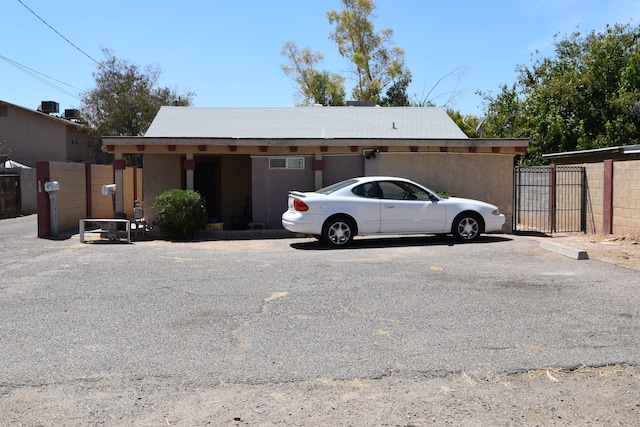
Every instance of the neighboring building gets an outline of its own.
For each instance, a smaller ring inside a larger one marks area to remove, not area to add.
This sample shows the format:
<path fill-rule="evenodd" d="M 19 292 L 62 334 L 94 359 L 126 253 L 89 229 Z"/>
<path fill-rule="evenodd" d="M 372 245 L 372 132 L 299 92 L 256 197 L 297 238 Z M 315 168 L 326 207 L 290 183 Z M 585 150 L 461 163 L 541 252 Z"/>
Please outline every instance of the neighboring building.
<path fill-rule="evenodd" d="M 162 107 L 144 137 L 103 137 L 103 150 L 115 155 L 114 168 L 117 186 L 124 168 L 123 154 L 143 154 L 144 167 L 143 192 L 146 218 L 151 222 L 158 218 L 153 206 L 154 199 L 165 190 L 176 188 L 193 189 L 206 196 L 209 218 L 226 223 L 224 228 L 245 228 L 249 222 L 263 225 L 267 228 L 281 228 L 280 218 L 287 205 L 288 191 L 293 190 L 313 190 L 346 178 L 365 175 L 390 175 L 410 178 L 436 191 L 443 191 L 453 195 L 480 199 L 496 204 L 508 217 L 506 224 L 511 224 L 514 157 L 528 146 L 527 139 L 469 139 L 443 110 L 438 108 L 333 107 L 245 108 Z M 116 212 L 131 210 L 116 196 Z"/>
<path fill-rule="evenodd" d="M 0 154 L 8 155 L 10 159 L 33 168 L 38 160 L 44 160 L 62 162 L 90 162 L 90 149 L 85 126 L 76 121 L 77 110 L 65 110 L 64 117 L 52 115 L 58 113 L 58 104 L 52 101 L 46 101 L 41 104 L 40 111 L 30 109 L 15 105 L 4 101 L 0 101 Z"/>

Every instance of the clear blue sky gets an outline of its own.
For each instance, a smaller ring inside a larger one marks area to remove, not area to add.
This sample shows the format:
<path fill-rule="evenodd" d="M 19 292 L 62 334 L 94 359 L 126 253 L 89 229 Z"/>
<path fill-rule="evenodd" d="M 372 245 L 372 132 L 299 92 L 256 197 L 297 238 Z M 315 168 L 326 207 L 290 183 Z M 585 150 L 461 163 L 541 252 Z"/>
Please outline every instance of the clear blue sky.
<path fill-rule="evenodd" d="M 195 92 L 194 105 L 206 107 L 278 107 L 295 105 L 294 86 L 280 69 L 285 60 L 279 52 L 286 41 L 294 41 L 300 48 L 307 47 L 324 54 L 325 60 L 319 67 L 346 75 L 350 64 L 338 55 L 335 44 L 327 38 L 331 29 L 326 19 L 326 11 L 342 8 L 339 0 L 295 0 L 247 1 L 191 0 L 173 1 L 123 0 L 67 2 L 63 1 L 21 0 L 70 42 L 65 40 L 34 15 L 17 0 L 3 0 L 0 9 L 0 100 L 36 109 L 42 100 L 58 101 L 61 109 L 79 107 L 78 93 L 93 86 L 92 73 L 97 66 L 89 57 L 99 61 L 104 59 L 101 48 L 111 48 L 116 56 L 142 66 L 159 65 L 163 72 L 160 85 Z M 537 56 L 553 56 L 553 36 L 575 32 L 603 31 L 608 23 L 637 24 L 640 17 L 640 0 L 495 0 L 491 2 L 408 0 L 376 0 L 376 29 L 393 28 L 395 44 L 406 50 L 406 63 L 414 77 L 408 93 L 416 98 L 423 98 L 440 79 L 453 72 L 434 88 L 430 98 L 439 106 L 455 95 L 448 106 L 467 114 L 482 115 L 481 100 L 476 91 L 498 91 L 501 84 L 511 84 L 515 81 L 517 64 L 531 64 L 531 54 L 537 51 Z M 44 83 L 39 78 L 59 87 L 63 92 Z M 32 69 L 25 72 L 15 64 Z"/>

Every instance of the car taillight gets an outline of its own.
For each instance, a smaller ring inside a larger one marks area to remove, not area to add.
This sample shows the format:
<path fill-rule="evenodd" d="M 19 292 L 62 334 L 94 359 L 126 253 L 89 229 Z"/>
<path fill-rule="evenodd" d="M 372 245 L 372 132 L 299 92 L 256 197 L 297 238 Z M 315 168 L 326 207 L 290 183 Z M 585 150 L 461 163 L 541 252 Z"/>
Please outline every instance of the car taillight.
<path fill-rule="evenodd" d="M 307 211 L 309 208 L 307 204 L 306 204 L 302 201 L 296 198 L 294 198 L 293 201 L 293 208 L 298 211 Z"/>

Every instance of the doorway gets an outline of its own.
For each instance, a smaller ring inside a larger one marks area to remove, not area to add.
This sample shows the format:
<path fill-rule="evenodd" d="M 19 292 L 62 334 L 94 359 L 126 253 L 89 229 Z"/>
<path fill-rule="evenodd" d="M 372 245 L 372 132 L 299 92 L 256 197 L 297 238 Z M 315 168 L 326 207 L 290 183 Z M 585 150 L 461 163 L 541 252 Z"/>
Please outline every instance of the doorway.
<path fill-rule="evenodd" d="M 220 198 L 219 159 L 215 157 L 204 157 L 195 159 L 194 182 L 194 190 L 205 198 L 207 214 L 210 222 L 220 222 Z"/>

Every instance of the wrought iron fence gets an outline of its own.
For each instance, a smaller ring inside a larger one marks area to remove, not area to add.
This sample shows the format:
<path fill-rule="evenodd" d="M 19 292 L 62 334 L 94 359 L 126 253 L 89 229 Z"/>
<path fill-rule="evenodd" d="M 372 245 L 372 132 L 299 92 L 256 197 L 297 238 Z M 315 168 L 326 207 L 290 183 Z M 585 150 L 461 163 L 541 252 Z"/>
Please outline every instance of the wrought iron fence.
<path fill-rule="evenodd" d="M 514 211 L 512 228 L 513 232 L 530 232 L 545 233 L 586 231 L 586 203 L 585 168 L 574 166 L 552 166 L 518 167 L 514 168 Z"/>

